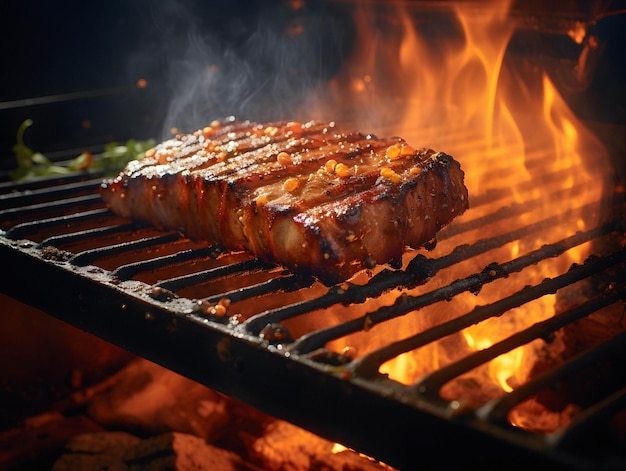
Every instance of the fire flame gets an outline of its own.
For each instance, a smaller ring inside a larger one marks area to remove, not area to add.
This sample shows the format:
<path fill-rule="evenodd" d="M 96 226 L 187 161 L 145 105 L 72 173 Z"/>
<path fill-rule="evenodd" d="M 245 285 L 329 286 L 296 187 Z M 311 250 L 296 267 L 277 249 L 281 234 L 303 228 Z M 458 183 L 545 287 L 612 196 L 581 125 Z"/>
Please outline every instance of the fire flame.
<path fill-rule="evenodd" d="M 331 83 L 331 109 L 347 110 L 348 118 L 365 128 L 380 127 L 384 135 L 401 135 L 414 145 L 426 145 L 452 154 L 460 161 L 465 173 L 470 199 L 484 201 L 459 219 L 466 220 L 482 217 L 504 203 L 487 202 L 489 191 L 510 192 L 508 204 L 540 201 L 536 208 L 496 224 L 440 242 L 434 254 L 447 254 L 457 245 L 484 238 L 488 232 L 506 232 L 502 225 L 526 225 L 562 213 L 564 201 L 574 209 L 601 199 L 603 188 L 596 173 L 607 152 L 570 110 L 548 74 L 535 65 L 519 64 L 507 57 L 507 49 L 517 27 L 509 13 L 510 2 L 496 2 L 481 7 L 473 2 L 459 2 L 453 6 L 454 22 L 448 25 L 454 34 L 445 34 L 433 41 L 429 16 L 414 4 L 394 4 L 395 12 L 382 20 L 370 3 L 359 8 L 355 17 L 358 47 L 346 67 Z M 382 364 L 381 372 L 402 383 L 411 384 L 421 377 L 474 351 L 482 350 L 524 328 L 554 315 L 555 296 L 545 296 L 495 318 L 464 329 L 456 338 L 432 343 Z M 568 251 L 557 259 L 530 267 L 515 277 L 517 281 L 499 280 L 483 287 L 480 294 L 463 293 L 447 303 L 443 313 L 441 307 L 426 308 L 373 329 L 386 343 L 413 335 L 439 323 L 469 312 L 478 305 L 489 304 L 528 285 L 562 273 L 573 263 L 582 263 L 591 248 L 585 245 Z M 576 216 L 546 228 L 530 240 L 519 239 L 491 252 L 486 257 L 461 263 L 453 274 L 443 271 L 423 287 L 414 289 L 410 294 L 419 294 L 481 270 L 490 263 L 511 260 L 546 243 L 557 241 L 596 223 L 588 217 Z M 459 384 L 470 378 L 488 386 L 487 399 L 510 391 L 527 379 L 541 342 L 537 341 L 496 358 L 478 371 L 467 373 L 462 380 L 444 387 L 440 394 L 452 400 L 464 395 Z M 379 347 L 371 333 L 359 333 L 330 346 L 340 352 L 348 346 L 362 353 Z M 366 305 L 369 312 L 384 304 L 392 304 L 398 292 Z M 381 20 L 384 24 L 385 35 L 372 34 Z M 594 155 L 594 166 L 586 166 L 583 155 Z"/>

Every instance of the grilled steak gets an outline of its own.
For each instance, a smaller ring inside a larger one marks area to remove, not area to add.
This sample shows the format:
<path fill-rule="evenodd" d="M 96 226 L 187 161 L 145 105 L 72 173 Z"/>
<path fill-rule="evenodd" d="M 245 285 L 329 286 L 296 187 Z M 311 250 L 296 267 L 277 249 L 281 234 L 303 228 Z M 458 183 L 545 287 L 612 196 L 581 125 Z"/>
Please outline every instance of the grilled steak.
<path fill-rule="evenodd" d="M 131 162 L 118 177 L 101 185 L 101 194 L 112 210 L 121 216 L 150 222 L 160 228 L 179 230 L 192 238 L 218 243 L 230 250 L 247 250 L 262 260 L 277 262 L 291 269 L 313 275 L 328 285 L 344 280 L 361 269 L 379 264 L 399 262 L 406 247 L 417 248 L 432 240 L 439 229 L 468 208 L 468 197 L 459 163 L 446 154 L 427 149 L 414 149 L 401 138 L 381 139 L 371 135 L 341 130 L 333 123 L 310 122 L 305 124 L 290 122 L 263 124 L 231 119 L 167 140 L 146 153 L 145 159 Z"/>

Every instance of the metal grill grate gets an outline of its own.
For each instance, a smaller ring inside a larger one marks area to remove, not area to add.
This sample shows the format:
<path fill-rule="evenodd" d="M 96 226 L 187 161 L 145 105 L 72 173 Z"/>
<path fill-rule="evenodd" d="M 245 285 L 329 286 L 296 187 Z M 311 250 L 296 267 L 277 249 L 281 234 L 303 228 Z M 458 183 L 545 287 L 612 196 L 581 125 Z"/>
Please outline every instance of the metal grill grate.
<path fill-rule="evenodd" d="M 0 201 L 0 253 L 10 275 L 1 285 L 5 293 L 214 388 L 400 468 L 426 463 L 460 459 L 446 451 L 452 448 L 466 454 L 462 461 L 485 460 L 481 446 L 494 450 L 488 460 L 523 466 L 538 462 L 574 469 L 613 469 L 626 465 L 621 442 L 599 453 L 589 437 L 599 425 L 604 431 L 625 408 L 626 390 L 622 383 L 580 410 L 567 426 L 546 434 L 511 426 L 509 412 L 546 388 L 554 388 L 605 358 L 624 358 L 626 334 L 616 332 L 612 338 L 556 365 L 529 381 L 476 404 L 441 394 L 446 384 L 508 352 L 540 338 L 548 344 L 559 329 L 610 306 L 621 306 L 626 297 L 623 195 L 551 212 L 529 222 L 521 222 L 543 205 L 546 194 L 515 204 L 506 188 L 488 190 L 472 200 L 472 210 L 441 232 L 436 249 L 409 253 L 403 269 L 384 269 L 328 289 L 314 280 L 259 261 L 246 254 L 225 254 L 221 248 L 192 241 L 175 232 L 161 232 L 149 226 L 121 219 L 104 208 L 96 192 L 100 178 L 87 180 L 38 182 L 35 187 L 6 185 Z M 598 277 L 608 281 L 599 289 L 548 319 L 521 328 L 486 348 L 466 353 L 417 378 L 401 381 L 380 372 L 385 363 L 445 339 L 486 320 L 499 318 L 526 304 Z M 593 254 L 554 275 L 518 279 L 524 272 L 587 244 L 593 246 Z M 545 229 L 597 211 L 598 206 L 611 208 L 597 226 L 553 240 L 544 241 Z M 511 288 L 497 300 L 471 307 L 459 315 L 446 315 L 450 302 L 469 292 L 479 300 L 481 291 L 496 282 Z M 441 317 L 431 325 L 386 338 L 377 331 L 395 320 L 431 316 Z M 377 341 L 353 353 L 336 349 L 338 344 L 350 345 L 354 337 L 375 336 Z M 496 261 L 493 252 L 523 240 L 526 249 Z M 226 297 L 230 303 L 227 316 L 212 315 L 211 307 Z M 569 198 L 577 189 L 554 189 L 548 197 L 553 202 Z M 483 228 L 496 225 L 496 229 L 479 237 Z"/>

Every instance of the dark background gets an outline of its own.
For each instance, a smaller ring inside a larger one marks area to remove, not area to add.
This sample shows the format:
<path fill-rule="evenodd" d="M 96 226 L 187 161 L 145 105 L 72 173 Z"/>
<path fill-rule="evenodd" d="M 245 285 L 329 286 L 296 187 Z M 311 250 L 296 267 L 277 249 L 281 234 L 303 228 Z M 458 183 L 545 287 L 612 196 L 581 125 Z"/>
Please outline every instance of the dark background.
<path fill-rule="evenodd" d="M 55 2 L 26 0 L 0 3 L 0 43 L 2 47 L 2 71 L 0 75 L 0 170 L 13 166 L 12 147 L 19 124 L 28 117 L 35 121 L 25 137 L 28 145 L 53 157 L 57 151 L 67 151 L 68 156 L 92 145 L 95 149 L 112 140 L 164 138 L 173 125 L 186 132 L 228 115 L 263 120 L 288 118 L 306 94 L 334 76 L 353 46 L 352 4 L 345 2 L 268 0 L 264 1 L 243 0 L 211 1 L 142 0 L 91 2 L 70 0 Z M 626 126 L 626 26 L 626 13 L 600 19 L 593 30 L 603 44 L 590 81 L 583 89 L 562 90 L 573 109 L 581 118 Z M 566 61 L 575 60 L 580 49 L 568 39 L 532 34 L 532 38 L 521 36 L 511 43 L 518 53 L 530 45 L 558 62 L 561 53 Z M 554 2 L 576 8 L 579 2 Z M 146 79 L 146 88 L 137 87 L 138 79 Z"/>
<path fill-rule="evenodd" d="M 12 160 L 11 150 L 18 125 L 26 118 L 33 118 L 34 124 L 26 133 L 27 144 L 43 153 L 130 138 L 161 138 L 172 125 L 190 131 L 218 117 L 233 115 L 256 119 L 274 119 L 288 112 L 308 90 L 327 80 L 339 67 L 345 50 L 349 47 L 351 23 L 348 6 L 309 1 L 294 9 L 292 2 L 243 0 L 209 1 L 140 0 L 95 2 L 72 1 L 50 2 L 27 1 L 2 2 L 0 9 L 0 43 L 3 51 L 0 81 L 0 161 L 4 169 Z M 136 86 L 139 79 L 145 79 L 148 85 L 142 89 Z"/>

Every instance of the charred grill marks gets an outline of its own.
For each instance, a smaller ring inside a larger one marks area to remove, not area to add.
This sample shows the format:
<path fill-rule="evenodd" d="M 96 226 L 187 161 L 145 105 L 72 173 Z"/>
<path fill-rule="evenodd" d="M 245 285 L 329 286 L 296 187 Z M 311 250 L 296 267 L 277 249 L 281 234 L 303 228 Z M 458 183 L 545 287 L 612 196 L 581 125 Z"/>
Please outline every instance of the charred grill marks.
<path fill-rule="evenodd" d="M 426 149 L 415 150 L 400 138 L 382 139 L 356 132 L 342 132 L 332 123 L 272 123 L 265 125 L 245 121 L 217 123 L 191 134 L 178 136 L 147 152 L 144 160 L 131 163 L 115 180 L 102 184 L 102 196 L 112 209 L 123 216 L 149 221 L 160 227 L 181 230 L 191 237 L 219 243 L 231 250 L 248 250 L 263 260 L 277 262 L 316 276 L 326 283 L 341 281 L 373 263 L 398 263 L 406 246 L 419 247 L 432 239 L 440 228 L 468 208 L 467 193 L 459 164 L 452 157 Z"/>

